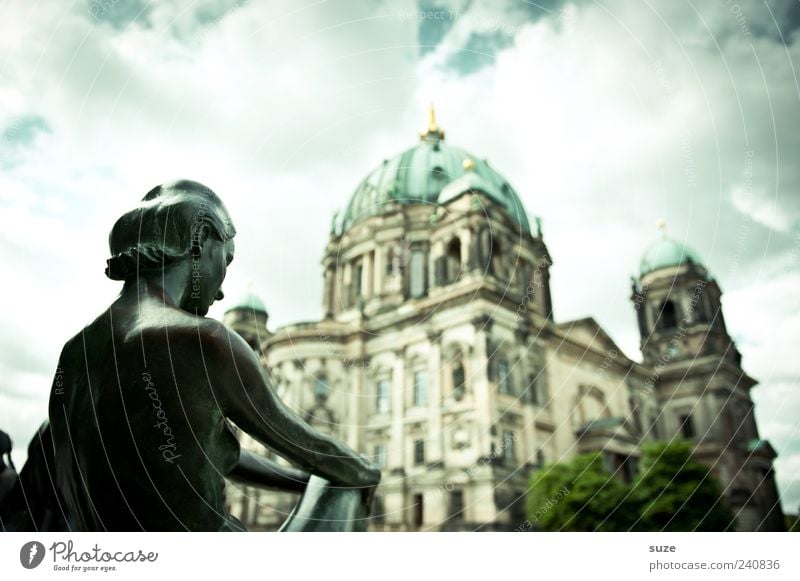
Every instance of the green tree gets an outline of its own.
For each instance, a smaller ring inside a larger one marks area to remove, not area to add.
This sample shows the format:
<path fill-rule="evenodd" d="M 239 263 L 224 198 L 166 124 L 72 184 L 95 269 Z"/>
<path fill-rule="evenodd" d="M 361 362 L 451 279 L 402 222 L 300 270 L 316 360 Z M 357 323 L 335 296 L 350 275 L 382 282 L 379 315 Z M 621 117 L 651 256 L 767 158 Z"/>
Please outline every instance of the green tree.
<path fill-rule="evenodd" d="M 685 441 L 659 442 L 647 444 L 643 447 L 640 471 L 631 488 L 631 499 L 640 512 L 640 519 L 633 529 L 647 531 L 722 531 L 732 529 L 735 524 L 735 518 L 721 497 L 720 487 L 705 465 L 691 457 L 692 443 Z"/>
<path fill-rule="evenodd" d="M 734 517 L 721 499 L 719 487 L 704 465 L 691 458 L 691 444 L 687 442 L 652 443 L 643 447 L 640 472 L 632 484 L 624 483 L 620 475 L 611 473 L 605 465 L 601 453 L 583 454 L 568 460 L 547 465 L 532 475 L 527 500 L 527 512 L 531 528 L 548 531 L 721 531 L 733 526 Z"/>
<path fill-rule="evenodd" d="M 608 519 L 609 514 L 624 501 L 627 487 L 620 479 L 613 477 L 605 467 L 600 453 L 580 455 L 567 461 L 550 464 L 533 474 L 527 501 L 527 509 L 529 520 L 533 528 L 549 531 L 606 531 L 625 530 L 634 523 L 628 511 L 620 511 L 616 518 Z"/>

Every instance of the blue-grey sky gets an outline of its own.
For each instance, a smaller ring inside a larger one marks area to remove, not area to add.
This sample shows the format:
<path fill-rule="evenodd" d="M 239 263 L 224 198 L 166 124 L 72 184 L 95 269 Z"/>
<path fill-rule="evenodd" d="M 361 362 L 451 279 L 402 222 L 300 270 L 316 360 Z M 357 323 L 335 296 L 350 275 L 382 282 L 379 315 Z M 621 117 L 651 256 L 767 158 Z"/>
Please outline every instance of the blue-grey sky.
<path fill-rule="evenodd" d="M 0 5 L 0 239 L 5 278 L 0 315 L 0 426 L 14 436 L 20 462 L 29 437 L 45 416 L 48 389 L 62 343 L 105 308 L 120 287 L 103 276 L 107 234 L 115 219 L 155 184 L 184 176 L 207 183 L 225 199 L 237 224 L 237 256 L 225 285 L 230 298 L 252 282 L 270 309 L 272 327 L 321 315 L 320 260 L 333 211 L 344 206 L 363 175 L 383 160 L 414 144 L 428 102 L 434 101 L 448 140 L 489 161 L 513 183 L 531 215 L 540 216 L 554 263 L 552 282 L 557 320 L 593 315 L 632 358 L 640 357 L 629 283 L 645 247 L 656 238 L 655 219 L 666 218 L 671 235 L 695 248 L 722 285 L 727 324 L 743 355 L 744 368 L 761 383 L 753 392 L 761 432 L 781 454 L 776 468 L 785 508 L 794 512 L 800 504 L 800 178 L 800 85 L 798 81 L 800 6 L 795 0 L 531 2 L 518 0 L 364 1 L 106 0 L 44 1 L 7 0 Z"/>

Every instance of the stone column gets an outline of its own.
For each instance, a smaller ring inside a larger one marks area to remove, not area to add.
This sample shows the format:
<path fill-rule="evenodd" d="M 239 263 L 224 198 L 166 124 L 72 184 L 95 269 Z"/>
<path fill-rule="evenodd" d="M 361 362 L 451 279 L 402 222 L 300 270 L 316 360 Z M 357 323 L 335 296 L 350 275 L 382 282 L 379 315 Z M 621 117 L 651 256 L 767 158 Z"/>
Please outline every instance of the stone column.
<path fill-rule="evenodd" d="M 428 391 L 427 395 L 428 417 L 428 432 L 429 462 L 444 461 L 441 406 L 442 377 L 441 354 L 441 332 L 430 332 L 428 336 L 430 347 L 428 371 Z"/>
<path fill-rule="evenodd" d="M 329 317 L 333 314 L 333 287 L 334 271 L 330 267 L 326 267 L 324 278 L 323 312 L 324 312 L 326 318 Z"/>
<path fill-rule="evenodd" d="M 479 456 L 488 455 L 491 451 L 491 438 L 490 431 L 492 423 L 492 408 L 493 400 L 491 392 L 491 387 L 488 377 L 488 345 L 489 331 L 491 327 L 491 319 L 487 317 L 479 317 L 471 321 L 475 328 L 475 335 L 474 348 L 471 352 L 469 365 L 470 373 L 468 378 L 475 402 L 476 422 L 478 431 L 477 438 Z"/>
<path fill-rule="evenodd" d="M 373 296 L 380 296 L 383 291 L 383 282 L 385 274 L 387 256 L 386 255 L 386 249 L 377 246 L 374 253 L 373 278 Z"/>
<path fill-rule="evenodd" d="M 440 275 L 436 273 L 441 269 L 439 262 L 444 252 L 444 246 L 442 241 L 437 241 L 429 246 L 429 250 L 427 258 L 428 272 L 428 289 L 439 286 L 443 283 Z"/>
<path fill-rule="evenodd" d="M 472 233 L 470 229 L 466 228 L 459 234 L 461 249 L 461 270 L 462 274 L 471 271 L 473 261 L 471 256 L 472 248 Z"/>
<path fill-rule="evenodd" d="M 520 361 L 518 377 L 522 377 L 517 389 L 517 396 L 523 419 L 523 425 L 519 427 L 518 440 L 518 459 L 521 464 L 531 461 L 534 455 L 534 441 L 535 437 L 534 420 L 534 413 L 532 407 L 529 403 L 532 399 L 532 392 L 535 388 L 535 384 L 529 386 L 529 382 L 532 378 L 534 371 L 529 361 L 530 355 L 526 350 L 527 339 L 523 339 L 518 347 L 518 354 Z"/>
<path fill-rule="evenodd" d="M 404 409 L 405 367 L 406 367 L 404 351 L 396 351 L 391 384 L 391 407 L 390 444 L 387 453 L 389 469 L 405 468 L 406 446 L 403 421 Z"/>
<path fill-rule="evenodd" d="M 349 308 L 351 306 L 350 301 L 350 288 L 352 284 L 352 266 L 350 262 L 346 262 L 340 270 L 341 274 L 339 287 L 338 291 L 339 299 L 342 310 Z"/>
<path fill-rule="evenodd" d="M 363 426 L 365 418 L 362 412 L 363 407 L 362 402 L 369 401 L 365 396 L 367 389 L 366 385 L 367 367 L 369 363 L 369 359 L 360 359 L 353 362 L 349 370 L 346 370 L 345 376 L 350 378 L 345 388 L 349 390 L 347 394 L 347 406 L 348 412 L 345 420 L 347 427 L 346 439 L 351 448 L 369 455 L 371 451 L 363 449 Z"/>
<path fill-rule="evenodd" d="M 368 252 L 364 254 L 363 263 L 362 279 L 361 283 L 362 287 L 362 296 L 366 299 L 370 299 L 373 295 L 373 280 L 374 276 L 373 271 L 374 252 Z"/>

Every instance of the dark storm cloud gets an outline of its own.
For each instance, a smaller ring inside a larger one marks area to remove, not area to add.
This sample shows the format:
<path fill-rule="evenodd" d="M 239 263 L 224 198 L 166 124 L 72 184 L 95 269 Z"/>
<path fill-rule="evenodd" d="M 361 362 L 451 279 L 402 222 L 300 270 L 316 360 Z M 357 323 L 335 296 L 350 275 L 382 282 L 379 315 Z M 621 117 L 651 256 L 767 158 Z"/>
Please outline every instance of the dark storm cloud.
<path fill-rule="evenodd" d="M 248 0 L 195 0 L 188 3 L 171 0 L 160 0 L 156 3 L 151 0 L 89 0 L 86 4 L 86 12 L 89 19 L 96 23 L 109 25 L 116 30 L 123 30 L 133 25 L 137 25 L 145 29 L 151 29 L 157 26 L 162 27 L 174 38 L 187 41 L 205 28 L 216 26 L 230 13 L 246 4 Z M 155 17 L 156 10 L 164 11 L 160 17 Z"/>
<path fill-rule="evenodd" d="M 762 0 L 751 5 L 742 2 L 740 7 L 735 0 L 725 0 L 725 3 L 739 21 L 745 22 L 749 15 L 753 15 L 756 10 L 763 16 L 754 19 L 750 30 L 755 37 L 767 37 L 779 42 L 791 45 L 793 41 L 793 35 L 800 25 L 800 3 L 795 0 Z"/>
<path fill-rule="evenodd" d="M 47 121 L 42 116 L 35 114 L 25 114 L 11 121 L 5 128 L 2 135 L 4 141 L 11 144 L 21 146 L 27 146 L 32 145 L 39 133 L 51 133 L 51 128 Z"/>
<path fill-rule="evenodd" d="M 513 38 L 506 33 L 499 31 L 485 33 L 472 33 L 463 47 L 450 57 L 447 63 L 447 67 L 452 68 L 462 75 L 467 75 L 478 71 L 495 63 L 497 51 L 504 49 L 513 44 Z"/>
<path fill-rule="evenodd" d="M 530 21 L 534 21 L 544 17 L 552 16 L 566 3 L 565 0 L 518 0 L 513 2 L 511 7 L 514 11 L 519 13 Z"/>
<path fill-rule="evenodd" d="M 445 4 L 438 4 L 434 1 L 426 0 L 421 0 L 418 4 L 418 13 L 415 17 L 419 19 L 418 37 L 420 48 L 420 55 L 423 56 L 435 50 L 445 37 L 449 31 L 454 25 L 458 16 L 454 11 Z"/>
<path fill-rule="evenodd" d="M 151 2 L 147 0 L 88 0 L 84 3 L 88 19 L 97 23 L 105 23 L 117 30 L 122 30 L 135 23 L 143 27 L 150 27 Z"/>

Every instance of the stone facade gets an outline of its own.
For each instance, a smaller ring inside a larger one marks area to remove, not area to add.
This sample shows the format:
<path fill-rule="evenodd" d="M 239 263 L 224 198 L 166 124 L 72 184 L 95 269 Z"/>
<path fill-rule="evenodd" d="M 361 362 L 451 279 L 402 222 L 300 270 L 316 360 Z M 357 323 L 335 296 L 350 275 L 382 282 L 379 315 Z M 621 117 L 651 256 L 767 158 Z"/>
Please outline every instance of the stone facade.
<path fill-rule="evenodd" d="M 748 391 L 755 382 L 740 368 L 740 357 L 726 331 L 719 304 L 720 289 L 700 264 L 677 264 L 647 272 L 634 281 L 633 297 L 642 334 L 643 364 L 630 360 L 592 318 L 560 323 L 553 320 L 549 278 L 552 262 L 539 225 L 531 229 L 509 185 L 466 156 L 460 175 L 437 176 L 443 170 L 433 162 L 422 188 L 433 196 L 414 200 L 397 193 L 402 163 L 392 170 L 394 183 L 381 198 L 385 172 L 366 190 L 371 207 L 354 198 L 345 217 L 335 220 L 322 262 L 324 288 L 322 320 L 267 331 L 266 313 L 249 302 L 226 313 L 226 322 L 244 335 L 260 356 L 281 398 L 315 428 L 343 440 L 378 463 L 384 471 L 370 527 L 375 530 L 515 530 L 526 522 L 524 495 L 530 473 L 549 461 L 599 449 L 622 478 L 632 478 L 643 439 L 685 437 L 695 440 L 697 454 L 723 483 L 729 503 L 740 512 L 740 527 L 747 530 L 780 528 L 770 446 L 759 439 Z M 296 501 L 296 495 L 229 486 L 231 509 L 250 529 L 276 529 Z M 434 119 L 418 145 L 433 161 L 446 147 Z M 269 455 L 263 447 L 242 434 L 242 446 Z"/>

